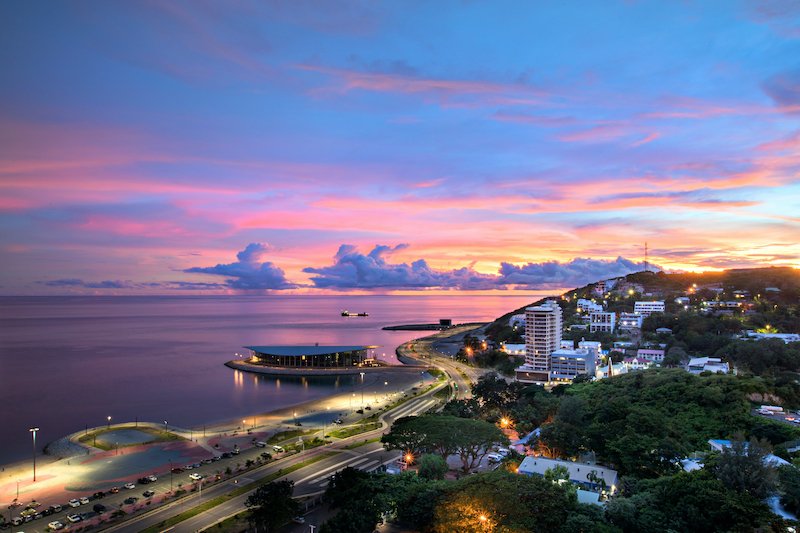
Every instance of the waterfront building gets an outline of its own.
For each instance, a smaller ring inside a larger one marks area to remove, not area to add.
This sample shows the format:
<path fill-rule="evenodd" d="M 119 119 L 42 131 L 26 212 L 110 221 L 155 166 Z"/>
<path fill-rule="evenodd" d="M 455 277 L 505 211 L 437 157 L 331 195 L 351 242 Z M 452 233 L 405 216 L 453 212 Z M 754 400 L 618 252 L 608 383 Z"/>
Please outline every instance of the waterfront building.
<path fill-rule="evenodd" d="M 665 309 L 665 305 L 664 301 L 637 301 L 634 305 L 634 313 L 642 315 L 644 317 L 650 316 L 650 314 L 658 312 L 659 313 L 664 313 Z"/>
<path fill-rule="evenodd" d="M 525 323 L 526 347 L 525 364 L 516 369 L 517 380 L 525 382 L 545 382 L 549 381 L 550 363 L 550 355 L 560 347 L 562 331 L 562 311 L 558 303 L 554 300 L 549 300 L 541 305 L 526 308 L 525 315 Z"/>
<path fill-rule="evenodd" d="M 372 359 L 368 353 L 377 346 L 322 346 L 318 345 L 302 346 L 294 346 L 278 345 L 276 346 L 245 346 L 251 353 L 250 362 L 260 365 L 285 368 L 350 368 L 365 365 L 368 359 Z"/>
<path fill-rule="evenodd" d="M 590 332 L 594 333 L 596 332 L 613 333 L 616 322 L 616 313 L 612 312 L 601 312 L 592 312 L 590 315 Z"/>

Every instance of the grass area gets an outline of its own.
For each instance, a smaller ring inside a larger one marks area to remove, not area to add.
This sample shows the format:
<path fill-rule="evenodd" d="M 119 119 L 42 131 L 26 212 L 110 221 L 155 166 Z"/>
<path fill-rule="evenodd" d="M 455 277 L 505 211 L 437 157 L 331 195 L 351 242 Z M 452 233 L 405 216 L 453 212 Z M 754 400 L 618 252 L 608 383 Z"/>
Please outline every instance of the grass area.
<path fill-rule="evenodd" d="M 269 437 L 267 441 L 268 444 L 279 444 L 291 440 L 297 440 L 298 437 L 314 434 L 320 431 L 317 429 L 297 429 L 295 430 L 289 430 L 277 433 Z"/>
<path fill-rule="evenodd" d="M 438 399 L 443 400 L 447 400 L 449 397 L 451 393 L 451 389 L 450 385 L 447 385 L 434 393 L 433 396 Z"/>
<path fill-rule="evenodd" d="M 346 445 L 343 449 L 351 450 L 371 443 L 380 442 L 381 437 L 376 437 L 369 439 L 364 439 L 366 440 L 356 442 Z"/>
<path fill-rule="evenodd" d="M 293 465 L 288 468 L 276 471 L 262 479 L 238 488 L 221 496 L 216 497 L 157 524 L 143 530 L 144 533 L 159 533 L 175 525 L 221 504 L 235 497 L 246 493 L 256 489 L 290 473 L 334 455 L 339 452 L 328 452 Z"/>
<path fill-rule="evenodd" d="M 346 427 L 335 430 L 328 434 L 332 437 L 342 439 L 381 428 L 380 422 L 369 422 L 369 423 Z"/>
<path fill-rule="evenodd" d="M 92 431 L 78 438 L 78 442 L 84 444 L 106 451 L 129 446 L 136 446 L 142 443 L 121 444 L 116 447 L 110 443 L 96 442 L 96 438 L 107 433 L 122 430 L 135 430 L 150 435 L 155 438 L 146 444 L 151 444 L 157 442 L 164 442 L 182 440 L 186 439 L 174 433 L 144 426 L 126 425 L 124 426 L 113 426 Z"/>

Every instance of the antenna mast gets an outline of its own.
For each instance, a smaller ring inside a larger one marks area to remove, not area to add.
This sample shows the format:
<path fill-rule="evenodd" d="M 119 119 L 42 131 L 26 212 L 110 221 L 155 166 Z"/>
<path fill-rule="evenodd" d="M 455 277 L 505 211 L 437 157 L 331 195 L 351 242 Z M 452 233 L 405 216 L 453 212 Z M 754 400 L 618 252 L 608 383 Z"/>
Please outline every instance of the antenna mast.
<path fill-rule="evenodd" d="M 649 271 L 648 252 L 648 246 L 647 242 L 645 242 L 644 255 L 644 269 L 645 271 Z"/>

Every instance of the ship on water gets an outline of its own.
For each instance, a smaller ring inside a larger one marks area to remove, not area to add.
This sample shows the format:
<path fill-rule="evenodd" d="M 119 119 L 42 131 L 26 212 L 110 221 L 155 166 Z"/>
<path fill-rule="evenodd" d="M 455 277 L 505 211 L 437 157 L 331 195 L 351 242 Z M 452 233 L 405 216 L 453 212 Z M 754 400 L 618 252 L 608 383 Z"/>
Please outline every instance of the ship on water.
<path fill-rule="evenodd" d="M 342 311 L 341 316 L 346 317 L 364 317 L 368 316 L 368 313 L 364 312 L 359 313 L 353 312 L 347 311 L 349 310 L 346 310 Z"/>

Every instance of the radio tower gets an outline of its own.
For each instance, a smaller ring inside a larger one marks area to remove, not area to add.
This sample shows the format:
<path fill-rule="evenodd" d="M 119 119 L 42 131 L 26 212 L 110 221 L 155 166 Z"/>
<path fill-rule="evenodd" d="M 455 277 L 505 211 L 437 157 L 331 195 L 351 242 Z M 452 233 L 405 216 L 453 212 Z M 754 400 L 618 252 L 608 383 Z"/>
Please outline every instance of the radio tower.
<path fill-rule="evenodd" d="M 647 242 L 645 242 L 644 255 L 644 269 L 647 273 L 649 271 L 648 252 L 648 247 Z"/>

